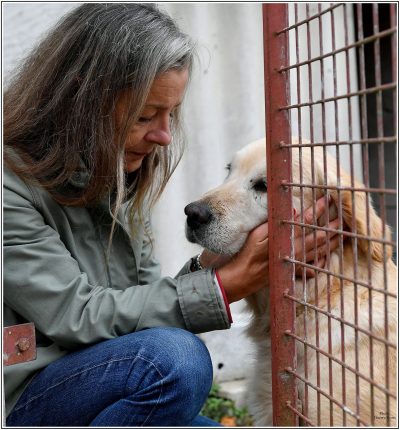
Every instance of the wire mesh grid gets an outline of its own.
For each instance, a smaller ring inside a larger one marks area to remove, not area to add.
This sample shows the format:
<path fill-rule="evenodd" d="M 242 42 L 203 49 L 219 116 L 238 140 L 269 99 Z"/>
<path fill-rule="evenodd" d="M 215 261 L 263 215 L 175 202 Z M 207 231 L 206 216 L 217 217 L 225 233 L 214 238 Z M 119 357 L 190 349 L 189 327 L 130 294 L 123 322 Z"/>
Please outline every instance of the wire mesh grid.
<path fill-rule="evenodd" d="M 293 239 L 290 253 L 283 261 L 292 266 L 302 267 L 302 280 L 291 278 L 292 285 L 281 289 L 281 299 L 275 293 L 271 295 L 271 318 L 280 319 L 289 316 L 275 310 L 284 304 L 295 323 L 279 332 L 279 320 L 271 335 L 272 342 L 286 343 L 285 349 L 272 345 L 273 373 L 291 375 L 281 390 L 282 378 L 273 379 L 274 425 L 349 426 L 397 426 L 397 271 L 394 262 L 396 245 L 389 225 L 396 226 L 396 144 L 397 12 L 395 3 L 378 4 L 297 4 L 264 6 L 266 70 L 266 93 L 268 165 L 269 179 L 278 174 L 276 157 L 291 161 L 290 175 L 281 179 L 280 188 L 285 190 L 300 218 L 282 217 L 280 222 L 302 238 L 302 258 L 296 259 Z M 286 119 L 292 138 L 285 139 L 285 133 L 270 131 L 279 115 Z M 334 235 L 338 244 L 321 260 L 321 241 Z M 280 205 L 281 196 L 269 186 L 269 206 Z M 306 235 L 311 232 L 314 252 L 311 259 L 306 253 Z M 287 83 L 286 92 L 277 102 L 277 84 L 283 80 Z M 320 199 L 326 204 L 322 217 L 317 216 Z M 275 258 L 272 251 L 271 266 L 282 264 L 282 259 Z M 312 206 L 312 220 L 305 220 L 306 209 Z M 296 352 L 294 357 L 287 353 L 291 347 Z M 274 28 L 272 22 L 282 23 L 280 28 Z M 275 55 L 286 49 L 287 55 Z M 315 273 L 314 277 L 309 276 L 310 269 Z"/>

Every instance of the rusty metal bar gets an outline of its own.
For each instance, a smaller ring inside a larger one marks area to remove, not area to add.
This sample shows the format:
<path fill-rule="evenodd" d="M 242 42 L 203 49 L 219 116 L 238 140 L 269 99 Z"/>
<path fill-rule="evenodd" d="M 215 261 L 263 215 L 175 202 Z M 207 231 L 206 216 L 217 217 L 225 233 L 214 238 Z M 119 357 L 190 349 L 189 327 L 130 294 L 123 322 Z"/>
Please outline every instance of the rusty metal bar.
<path fill-rule="evenodd" d="M 361 135 L 366 138 L 368 135 L 367 112 L 367 97 L 365 93 L 361 98 Z M 359 50 L 359 70 L 359 81 L 361 89 L 367 88 L 365 72 L 365 44 Z M 370 183 L 369 176 L 369 158 L 368 149 L 363 146 L 363 169 L 364 183 L 367 187 Z M 368 327 L 371 332 L 373 328 L 373 312 L 372 291 L 368 290 Z M 358 3 L 357 11 L 358 38 L 361 39 L 364 37 L 362 10 L 362 5 Z M 370 364 L 369 369 L 371 379 L 374 379 L 374 343 L 372 338 L 370 336 L 369 341 Z M 370 387 L 371 405 L 371 424 L 375 426 L 375 391 L 372 385 Z M 368 250 L 367 254 L 368 258 L 368 283 L 372 283 L 372 267 L 371 244 L 368 240 Z M 367 235 L 370 235 L 370 211 L 368 201 L 369 196 L 367 192 L 367 198 L 365 203 L 367 228 Z"/>
<path fill-rule="evenodd" d="M 392 35 L 391 42 L 391 48 L 392 76 L 392 80 L 398 78 L 398 69 L 397 42 L 398 37 L 397 30 L 397 19 L 398 15 L 397 12 L 398 4 L 390 4 L 390 25 L 392 28 L 396 28 L 396 34 Z M 398 94 L 395 92 L 393 92 L 393 132 L 397 137 L 398 121 L 398 114 L 397 110 L 398 104 Z M 392 381 L 395 386 L 398 381 Z M 399 421 L 398 416 L 397 418 L 397 424 Z M 397 414 L 399 410 L 398 407 Z M 397 377 L 398 380 L 398 374 Z"/>
<path fill-rule="evenodd" d="M 391 29 L 386 30 L 369 37 L 362 39 L 350 44 L 347 44 L 343 47 L 327 53 L 322 55 L 320 55 L 304 61 L 296 63 L 280 69 L 280 73 L 291 69 L 300 67 L 305 65 L 309 65 L 311 63 L 323 60 L 332 56 L 343 52 L 347 52 L 350 50 L 374 41 L 377 39 L 380 39 L 391 36 L 396 33 L 396 29 L 391 28 Z"/>
<path fill-rule="evenodd" d="M 296 87 L 297 101 L 299 104 L 302 98 L 301 72 L 299 68 L 296 68 Z M 298 138 L 301 143 L 303 138 L 302 133 L 302 111 L 299 107 L 296 111 L 298 128 Z M 295 42 L 296 62 L 299 62 L 299 27 L 295 26 Z M 309 403 L 308 398 L 308 386 L 304 385 L 304 390 L 303 409 L 306 416 L 308 413 L 308 407 Z M 304 190 L 300 188 L 300 211 L 301 221 L 304 222 Z M 308 351 L 305 345 L 303 350 L 304 358 L 304 369 L 305 377 L 308 378 Z M 302 291 L 303 297 L 307 297 L 306 280 L 306 268 L 303 268 L 302 279 Z M 299 171 L 299 179 L 301 183 L 303 179 L 303 171 L 301 167 L 302 163 L 302 148 L 299 148 L 298 159 L 300 168 Z M 306 255 L 305 244 L 305 232 L 303 229 L 301 236 L 302 254 L 304 260 Z M 298 4 L 294 4 L 294 19 L 296 23 L 298 20 Z M 304 333 L 307 333 L 307 322 L 306 315 L 303 314 L 303 329 Z M 292 255 L 294 255 L 294 249 L 292 249 Z M 282 71 L 282 68 L 278 69 Z"/>
<path fill-rule="evenodd" d="M 397 88 L 397 82 L 392 82 L 390 83 L 384 84 L 377 86 L 345 94 L 318 100 L 311 102 L 307 102 L 296 104 L 288 105 L 280 107 L 281 110 L 286 110 L 299 108 L 324 103 L 335 102 L 342 99 L 361 96 L 362 95 L 372 94 L 375 93 L 379 93 L 383 91 L 392 90 Z"/>
<path fill-rule="evenodd" d="M 322 125 L 323 153 L 324 175 L 324 184 L 328 184 L 327 173 L 327 162 L 326 114 L 325 104 L 321 104 Z M 329 273 L 327 276 L 327 309 L 329 314 L 331 311 L 331 282 L 330 269 L 331 265 L 330 258 L 330 250 L 329 233 L 326 232 L 327 247 L 326 266 Z M 323 34 L 322 19 L 320 15 L 318 19 L 319 33 L 319 48 L 320 58 L 323 54 Z M 329 368 L 328 372 L 329 388 L 329 392 L 330 396 L 333 396 L 333 367 L 332 360 L 329 358 Z M 328 315 L 328 348 L 329 354 L 332 354 L 332 320 Z M 328 193 L 325 193 L 325 219 L 329 219 L 329 204 Z M 321 58 L 320 63 L 321 82 L 324 82 L 325 74 L 324 62 Z M 329 418 L 331 427 L 334 423 L 333 416 L 333 402 L 330 401 L 330 414 Z M 325 85 L 321 85 L 321 99 L 325 99 Z M 318 7 L 318 11 L 321 13 L 322 6 L 319 2 Z"/>
<path fill-rule="evenodd" d="M 304 20 L 297 22 L 294 24 L 278 31 L 277 32 L 276 34 L 279 35 L 283 33 L 287 32 L 300 26 L 314 19 L 318 18 L 334 9 L 343 5 L 342 3 L 336 3 L 320 12 Z"/>
<path fill-rule="evenodd" d="M 290 182 L 285 181 L 282 182 L 282 186 L 289 187 L 312 188 L 327 190 L 359 192 L 378 193 L 392 194 L 394 195 L 398 193 L 395 189 L 381 188 L 363 188 L 347 186 L 322 185 L 302 183 Z"/>
<path fill-rule="evenodd" d="M 301 343 L 307 343 L 308 346 L 333 361 L 342 366 L 367 382 L 373 385 L 386 394 L 395 399 L 397 398 L 396 393 L 390 392 L 387 388 L 361 373 L 360 371 L 343 362 L 330 353 L 328 353 L 322 349 L 318 348 L 314 345 L 308 342 L 304 339 L 294 334 L 289 331 L 288 330 L 285 334 L 292 337 L 296 340 Z"/>
<path fill-rule="evenodd" d="M 297 416 L 287 406 L 287 401 L 296 406 L 297 398 L 297 391 L 295 378 L 284 369 L 289 366 L 296 367 L 295 341 L 284 336 L 285 330 L 294 330 L 295 314 L 295 308 L 294 303 L 284 297 L 285 292 L 293 293 L 293 283 L 294 269 L 293 265 L 282 260 L 281 255 L 289 255 L 291 250 L 292 227 L 281 223 L 281 220 L 290 218 L 292 213 L 291 200 L 291 192 L 284 189 L 281 185 L 282 180 L 290 178 L 290 150 L 281 147 L 281 143 L 289 143 L 291 139 L 288 113 L 280 111 L 279 107 L 288 103 L 289 93 L 288 80 L 285 74 L 279 74 L 278 69 L 287 65 L 289 52 L 287 34 L 276 35 L 278 31 L 287 26 L 288 20 L 287 4 L 263 4 L 264 55 L 266 116 L 266 136 L 268 156 L 267 174 L 269 187 L 268 198 L 269 216 L 270 307 L 271 331 L 272 379 L 273 407 L 273 422 L 275 426 L 296 426 L 298 422 Z M 275 246 L 280 243 L 280 250 Z"/>
<path fill-rule="evenodd" d="M 397 136 L 393 136 L 385 137 L 379 138 L 374 138 L 362 139 L 342 141 L 317 142 L 303 143 L 291 144 L 287 146 L 291 148 L 312 147 L 324 147 L 340 145 L 341 146 L 345 145 L 366 144 L 373 144 L 390 143 L 397 142 Z"/>
<path fill-rule="evenodd" d="M 293 225 L 306 228 L 314 228 L 312 229 L 328 232 L 334 232 L 338 234 L 354 238 L 364 239 L 369 241 L 374 242 L 385 244 L 391 246 L 395 246 L 396 244 L 395 242 L 371 236 L 362 235 L 362 234 L 355 233 L 345 230 L 336 229 L 332 229 L 328 227 L 324 227 L 317 225 L 311 225 L 295 221 L 287 220 L 282 220 L 282 223 Z"/>
<path fill-rule="evenodd" d="M 360 97 L 361 123 L 361 137 L 368 140 L 367 113 L 367 106 L 366 93 Z M 365 62 L 365 53 L 364 55 L 365 44 L 359 47 L 358 55 L 359 61 L 359 86 L 362 90 L 366 89 Z M 370 183 L 369 176 L 369 159 L 368 150 L 363 144 L 362 148 L 363 164 L 363 175 L 364 183 L 367 187 Z M 357 17 L 358 39 L 362 40 L 364 36 L 362 10 L 362 4 L 357 4 Z M 368 305 L 369 319 L 368 323 L 369 331 L 373 331 L 373 308 L 372 291 L 369 289 L 368 296 Z M 374 380 L 374 352 L 373 340 L 370 336 L 369 341 L 370 363 L 369 370 L 371 379 Z M 370 394 L 371 402 L 370 407 L 371 425 L 375 425 L 375 411 L 374 390 L 374 386 L 370 385 Z M 368 283 L 372 284 L 372 274 L 371 269 L 372 265 L 371 244 L 368 240 L 367 260 L 368 259 L 367 269 L 368 271 Z M 365 206 L 366 214 L 367 235 L 370 235 L 370 213 L 368 201 L 368 192 Z"/>
<path fill-rule="evenodd" d="M 308 385 L 321 394 L 327 398 L 338 406 L 343 410 L 343 413 L 346 413 L 357 419 L 357 421 L 358 421 L 365 426 L 368 426 L 368 423 L 364 421 L 354 412 L 349 408 L 347 407 L 345 403 L 341 403 L 336 399 L 314 384 L 307 380 L 291 368 L 286 368 L 286 371 L 302 381 L 304 383 Z"/>
<path fill-rule="evenodd" d="M 397 24 L 396 20 L 397 14 L 397 5 L 393 3 L 390 6 L 390 24 L 391 28 L 396 28 L 396 33 L 393 34 L 391 40 L 391 44 L 392 66 L 392 80 L 396 80 L 398 68 L 397 52 Z M 396 94 L 394 94 L 393 103 L 394 133 L 397 137 L 396 129 L 397 131 L 397 120 L 396 122 L 397 114 L 397 105 Z"/>
<path fill-rule="evenodd" d="M 308 417 L 301 413 L 294 407 L 291 405 L 289 401 L 286 404 L 287 407 L 300 418 L 310 426 L 314 427 L 315 425 Z M 306 383 L 305 385 L 307 385 Z"/>
<path fill-rule="evenodd" d="M 396 42 L 398 37 L 397 30 L 397 23 L 396 21 L 398 4 L 390 4 L 390 25 L 392 28 L 396 28 L 396 33 L 392 35 L 391 42 L 391 48 L 392 76 L 392 80 L 398 78 L 398 59 L 397 55 Z M 397 106 L 398 101 L 397 98 L 398 96 L 394 90 L 393 95 L 393 132 L 397 137 L 397 124 L 398 126 Z M 395 386 L 398 381 L 398 374 L 397 377 L 397 381 L 391 381 Z M 397 423 L 399 422 L 398 415 L 397 417 Z M 399 408 L 397 408 L 397 415 L 399 411 Z"/>
<path fill-rule="evenodd" d="M 285 262 L 286 261 L 302 267 L 311 269 L 315 271 L 329 275 L 335 278 L 340 279 L 344 281 L 355 282 L 360 286 L 367 288 L 372 291 L 375 291 L 393 298 L 397 299 L 397 295 L 389 291 L 379 289 L 375 287 L 371 284 L 352 278 L 344 276 L 345 275 L 336 274 L 328 270 L 329 269 L 320 268 L 314 265 L 290 258 L 291 257 L 284 257 Z"/>
<path fill-rule="evenodd" d="M 354 333 L 355 338 L 354 343 L 355 366 L 356 372 L 356 414 L 360 415 L 360 392 L 359 369 L 359 352 L 358 348 L 359 340 L 359 334 L 356 329 Z M 352 244 L 353 258 L 353 276 L 356 280 L 358 277 L 358 238 L 356 237 L 351 240 Z M 346 79 L 346 91 L 347 93 L 351 92 L 350 63 L 349 54 L 349 50 L 345 50 L 345 57 Z M 353 283 L 354 299 L 354 325 L 358 327 L 358 284 L 355 280 Z M 351 193 L 352 209 L 352 221 L 351 230 L 357 233 L 356 213 L 357 209 L 355 202 L 355 194 L 353 190 Z M 349 134 L 349 139 L 353 140 L 353 130 L 352 111 L 351 98 L 347 99 Z M 350 159 L 350 169 L 351 187 L 354 188 L 354 161 L 353 146 L 349 145 Z M 344 23 L 345 45 L 349 46 L 349 40 L 347 20 L 346 5 L 344 7 Z M 356 422 L 359 426 L 359 421 Z"/>
<path fill-rule="evenodd" d="M 377 336 L 371 332 L 360 327 L 355 325 L 344 318 L 328 312 L 323 309 L 318 308 L 310 303 L 306 302 L 288 294 L 283 295 L 292 301 L 309 308 L 317 311 L 338 321 L 344 325 L 346 325 L 363 333 L 382 343 L 383 344 L 391 347 L 397 349 L 397 345 L 381 337 Z M 342 357 L 343 362 L 345 362 L 343 359 Z"/>
<path fill-rule="evenodd" d="M 376 95 L 376 111 L 377 131 L 378 137 L 384 136 L 383 115 L 383 106 L 382 93 L 378 92 Z M 375 83 L 378 87 L 382 84 L 381 67 L 381 57 L 379 40 L 374 41 L 375 79 Z M 381 144 L 378 147 L 378 154 L 379 188 L 385 188 L 384 148 Z M 381 192 L 379 196 L 380 212 L 380 216 L 382 220 L 382 237 L 385 237 L 386 212 L 385 201 L 385 195 Z M 374 3 L 372 6 L 373 16 L 373 34 L 376 35 L 379 31 L 379 13 L 378 4 Z M 385 339 L 389 339 L 388 308 L 388 299 L 386 295 L 384 297 L 384 325 Z M 388 388 L 389 386 L 389 352 L 387 344 L 385 347 L 385 383 Z M 387 283 L 386 253 L 386 247 L 384 243 L 383 248 L 383 265 L 384 285 L 385 291 L 388 288 Z M 386 396 L 386 422 L 389 427 L 390 425 L 390 400 L 388 396 Z"/>
<path fill-rule="evenodd" d="M 308 20 L 306 24 L 307 36 L 307 56 L 309 61 L 311 57 L 311 46 L 310 23 L 309 18 L 310 14 L 309 9 L 310 4 L 306 4 L 306 16 Z M 308 94 L 310 103 L 313 99 L 313 83 L 311 62 L 309 62 L 307 67 L 308 73 L 308 81 L 309 87 Z M 310 121 L 310 140 L 314 142 L 314 107 L 312 104 L 309 109 Z M 319 314 L 315 311 L 314 315 L 315 321 L 315 339 L 316 345 L 319 349 L 320 342 L 319 337 Z M 318 351 L 316 354 L 316 362 L 317 386 L 320 386 L 321 380 L 321 376 L 320 355 Z M 311 182 L 315 185 L 315 168 L 314 147 L 311 147 Z M 313 224 L 317 224 L 316 213 L 316 189 L 312 187 Z M 314 228 L 313 232 L 314 246 L 314 259 L 315 265 L 318 265 L 318 250 L 317 238 L 316 234 L 317 232 Z M 321 426 L 321 400 L 320 393 L 317 393 L 317 425 Z M 314 300 L 317 307 L 319 307 L 319 292 L 318 277 L 315 277 Z M 301 172 L 303 170 L 301 166 L 300 168 Z M 303 333 L 307 333 L 306 329 Z M 307 380 L 307 375 L 304 376 Z M 300 182 L 304 182 L 301 179 Z"/>

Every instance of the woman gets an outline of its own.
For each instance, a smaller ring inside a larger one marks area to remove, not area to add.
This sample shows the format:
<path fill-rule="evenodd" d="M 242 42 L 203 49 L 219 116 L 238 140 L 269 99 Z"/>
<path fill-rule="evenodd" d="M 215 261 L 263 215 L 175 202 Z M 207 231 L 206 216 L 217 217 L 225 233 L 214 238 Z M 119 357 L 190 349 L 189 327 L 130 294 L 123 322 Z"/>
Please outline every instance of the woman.
<path fill-rule="evenodd" d="M 172 20 L 151 4 L 91 4 L 80 6 L 63 19 L 30 56 L 5 93 L 4 102 L 4 322 L 5 326 L 31 321 L 36 324 L 37 360 L 5 368 L 5 388 L 8 426 L 177 426 L 216 425 L 198 414 L 208 394 L 212 380 L 212 367 L 207 349 L 193 333 L 230 328 L 229 302 L 238 300 L 263 287 L 268 264 L 266 223 L 253 231 L 241 253 L 219 268 L 220 286 L 212 268 L 219 260 L 210 254 L 188 261 L 175 278 L 160 278 L 159 266 L 153 256 L 149 213 L 181 157 L 182 147 L 179 126 L 179 111 L 190 76 L 194 54 L 194 44 L 187 35 L 181 33 Z M 246 291 L 240 281 L 246 275 Z"/>

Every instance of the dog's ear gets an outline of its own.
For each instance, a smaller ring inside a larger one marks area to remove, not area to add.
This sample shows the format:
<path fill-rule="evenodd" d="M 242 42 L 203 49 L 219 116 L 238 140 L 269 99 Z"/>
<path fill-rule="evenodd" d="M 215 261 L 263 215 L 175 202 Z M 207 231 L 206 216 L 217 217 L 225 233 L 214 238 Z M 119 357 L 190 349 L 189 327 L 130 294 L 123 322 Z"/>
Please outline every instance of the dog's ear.
<path fill-rule="evenodd" d="M 374 260 L 382 262 L 384 258 L 389 259 L 392 255 L 392 247 L 387 245 L 384 253 L 383 244 L 373 239 L 384 240 L 391 240 L 391 232 L 389 226 L 383 225 L 383 221 L 377 214 L 369 197 L 367 201 L 366 192 L 340 191 L 343 219 L 351 232 L 353 228 L 353 217 L 355 221 L 355 229 L 354 233 L 365 236 L 371 237 L 371 240 L 367 239 L 358 239 L 358 246 L 367 256 L 370 251 L 371 256 Z M 331 194 L 338 208 L 339 207 L 338 196 L 338 192 L 334 190 Z M 363 188 L 362 184 L 357 183 L 354 185 L 358 188 Z M 354 193 L 354 205 L 352 195 Z"/>
<path fill-rule="evenodd" d="M 357 239 L 358 248 L 366 255 L 370 254 L 372 259 L 381 262 L 385 259 L 390 259 L 392 255 L 392 247 L 388 245 L 385 246 L 385 253 L 383 244 L 375 240 L 391 240 L 391 232 L 390 227 L 386 225 L 378 215 L 373 206 L 371 199 L 366 192 L 344 190 L 340 192 L 343 219 L 349 230 L 363 236 L 368 236 L 372 239 Z M 327 173 L 328 179 L 328 183 L 337 186 L 338 182 L 337 166 L 336 161 L 330 154 L 328 157 L 328 169 Z M 344 187 L 351 187 L 352 183 L 351 176 L 340 167 L 340 185 Z M 338 190 L 329 191 L 336 204 L 340 216 L 338 198 Z M 362 189 L 366 186 L 354 179 L 354 187 L 358 189 Z"/>
<path fill-rule="evenodd" d="M 385 251 L 382 243 L 375 240 L 391 240 L 391 231 L 389 226 L 383 225 L 383 221 L 377 214 L 373 206 L 370 198 L 366 196 L 366 192 L 342 190 L 340 196 L 343 220 L 351 232 L 353 228 L 353 218 L 354 220 L 354 233 L 364 236 L 368 236 L 372 239 L 357 239 L 358 248 L 366 255 L 370 254 L 372 259 L 382 262 L 384 258 L 390 259 L 392 255 L 392 248 L 389 244 L 385 246 Z M 339 167 L 339 174 L 336 160 L 327 150 L 326 155 L 327 168 L 325 181 L 324 166 L 324 157 L 322 149 L 314 149 L 314 166 L 312 166 L 311 160 L 311 156 L 304 147 L 303 156 L 306 167 L 309 162 L 310 170 L 314 168 L 316 183 L 323 185 L 326 183 L 335 187 L 338 185 L 338 177 L 340 174 L 340 185 L 343 187 L 351 187 L 351 178 L 349 174 Z M 328 190 L 336 205 L 340 216 L 338 198 L 338 191 L 334 190 Z M 354 180 L 354 187 L 360 189 L 366 188 L 363 184 Z M 354 196 L 354 211 L 353 208 L 353 194 Z M 294 169 L 298 166 L 294 163 Z M 303 174 L 307 174 L 307 169 Z"/>

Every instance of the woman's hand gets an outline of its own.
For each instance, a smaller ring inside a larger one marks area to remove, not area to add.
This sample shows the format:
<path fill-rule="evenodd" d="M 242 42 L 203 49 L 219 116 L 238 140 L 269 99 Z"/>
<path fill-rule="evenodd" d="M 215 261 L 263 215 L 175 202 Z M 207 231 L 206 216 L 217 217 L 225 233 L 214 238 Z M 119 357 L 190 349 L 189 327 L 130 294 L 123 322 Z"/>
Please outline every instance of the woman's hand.
<path fill-rule="evenodd" d="M 201 266 L 205 268 L 209 268 L 209 267 L 217 269 L 227 263 L 232 259 L 232 255 L 228 255 L 216 254 L 206 249 L 205 248 L 201 254 L 200 259 Z"/>
<path fill-rule="evenodd" d="M 269 263 L 268 258 L 268 223 L 264 223 L 251 231 L 243 247 L 239 253 L 233 256 L 217 255 L 205 249 L 199 259 L 203 267 L 209 267 L 218 268 L 218 272 L 222 285 L 225 290 L 229 303 L 237 301 L 263 288 L 267 287 Z M 313 231 L 308 230 L 304 237 L 304 250 L 302 227 L 295 227 L 295 238 L 294 247 L 296 260 L 303 261 L 321 268 L 324 266 L 328 249 L 331 252 L 339 246 L 339 237 L 335 232 Z M 326 210 L 325 197 L 321 197 L 315 204 L 315 213 L 318 225 L 325 226 L 325 214 Z M 329 219 L 336 218 L 327 225 L 331 229 L 337 229 L 339 225 L 336 207 L 332 201 L 329 210 Z M 315 277 L 315 271 L 297 264 L 295 271 L 297 276 L 304 276 L 304 271 L 308 278 Z M 304 223 L 313 225 L 313 206 L 304 211 Z M 300 222 L 300 216 L 296 216 L 295 220 Z"/>
<path fill-rule="evenodd" d="M 226 293 L 229 303 L 237 301 L 251 294 L 268 285 L 268 223 L 264 223 L 251 231 L 244 245 L 241 250 L 218 269 L 219 278 Z M 221 256 L 217 256 L 217 261 L 219 263 L 223 261 L 218 259 Z M 206 254 L 207 259 L 212 257 L 208 254 Z"/>
<path fill-rule="evenodd" d="M 339 245 L 339 235 L 335 232 L 327 232 L 320 230 L 310 231 L 310 229 L 306 229 L 307 233 L 303 236 L 303 228 L 296 225 L 295 230 L 294 251 L 296 260 L 308 263 L 319 268 L 324 267 L 327 253 L 336 249 Z M 326 226 L 325 218 L 326 206 L 326 197 L 324 196 L 315 201 L 315 215 L 318 226 Z M 337 209 L 335 203 L 329 199 L 329 222 L 327 227 L 331 229 L 338 229 L 339 225 L 339 220 L 337 217 Z M 304 277 L 304 275 L 308 278 L 315 277 L 316 271 L 310 268 L 306 268 L 300 265 L 295 265 L 295 270 L 296 276 Z M 304 223 L 312 225 L 314 217 L 313 206 L 304 211 Z M 301 217 L 297 214 L 294 221 L 301 222 Z"/>

